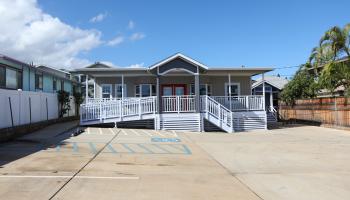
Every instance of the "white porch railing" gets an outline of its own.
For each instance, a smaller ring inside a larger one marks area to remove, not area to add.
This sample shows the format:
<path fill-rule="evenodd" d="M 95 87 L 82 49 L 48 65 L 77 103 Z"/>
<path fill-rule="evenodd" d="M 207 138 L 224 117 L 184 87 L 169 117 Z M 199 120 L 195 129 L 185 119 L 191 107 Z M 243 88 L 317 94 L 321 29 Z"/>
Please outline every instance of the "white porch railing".
<path fill-rule="evenodd" d="M 261 95 L 250 95 L 246 96 L 230 96 L 232 97 L 226 96 L 212 96 L 211 98 L 215 100 L 226 107 L 227 108 L 232 110 L 230 111 L 242 111 L 247 110 L 245 111 L 256 110 L 264 110 L 264 97 Z"/>
<path fill-rule="evenodd" d="M 121 100 L 122 99 L 109 99 L 101 100 L 99 99 L 93 102 L 88 100 L 86 104 L 81 104 L 80 109 L 81 121 L 99 120 L 111 118 L 119 118 L 121 121 L 123 117 L 140 116 L 146 114 L 155 114 L 157 108 L 157 104 L 156 97 L 144 97 L 140 98 L 129 98 Z"/>
<path fill-rule="evenodd" d="M 175 112 L 179 113 L 184 112 L 194 112 L 196 111 L 195 102 L 195 96 L 193 95 L 184 95 L 180 96 L 162 96 L 162 111 L 165 112 Z"/>
<path fill-rule="evenodd" d="M 219 127 L 223 129 L 228 132 L 233 132 L 233 127 L 232 112 L 214 99 L 210 97 L 205 95 L 206 96 L 201 96 L 201 112 L 205 113 L 205 118 Z"/>

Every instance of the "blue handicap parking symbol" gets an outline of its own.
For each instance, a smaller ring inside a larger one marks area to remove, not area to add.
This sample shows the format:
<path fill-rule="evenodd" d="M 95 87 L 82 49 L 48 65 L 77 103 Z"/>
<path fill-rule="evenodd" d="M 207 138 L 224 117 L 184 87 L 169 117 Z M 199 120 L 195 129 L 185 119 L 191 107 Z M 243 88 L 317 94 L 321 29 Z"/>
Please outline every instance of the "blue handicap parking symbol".
<path fill-rule="evenodd" d="M 154 142 L 181 142 L 181 140 L 177 138 L 151 138 L 151 141 Z"/>

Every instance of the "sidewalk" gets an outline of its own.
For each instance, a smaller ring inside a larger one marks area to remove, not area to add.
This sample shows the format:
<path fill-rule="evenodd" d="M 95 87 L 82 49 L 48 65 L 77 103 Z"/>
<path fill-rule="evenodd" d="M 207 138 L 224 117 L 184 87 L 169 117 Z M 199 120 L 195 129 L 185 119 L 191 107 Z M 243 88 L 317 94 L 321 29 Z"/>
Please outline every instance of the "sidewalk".
<path fill-rule="evenodd" d="M 73 128 L 79 125 L 79 121 L 77 120 L 73 120 L 75 121 L 71 121 L 58 123 L 53 124 L 39 130 L 23 136 L 16 139 L 14 140 L 22 140 L 39 141 L 37 142 L 41 141 L 56 137 L 56 136 Z"/>

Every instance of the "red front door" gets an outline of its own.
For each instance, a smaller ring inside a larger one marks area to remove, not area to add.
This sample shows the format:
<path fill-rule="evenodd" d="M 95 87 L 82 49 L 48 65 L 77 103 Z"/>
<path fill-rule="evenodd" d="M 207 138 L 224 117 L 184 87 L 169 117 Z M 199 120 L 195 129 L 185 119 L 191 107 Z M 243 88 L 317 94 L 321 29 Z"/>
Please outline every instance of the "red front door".
<path fill-rule="evenodd" d="M 185 84 L 165 84 L 163 85 L 162 86 L 162 96 L 176 96 L 187 95 L 187 88 Z"/>

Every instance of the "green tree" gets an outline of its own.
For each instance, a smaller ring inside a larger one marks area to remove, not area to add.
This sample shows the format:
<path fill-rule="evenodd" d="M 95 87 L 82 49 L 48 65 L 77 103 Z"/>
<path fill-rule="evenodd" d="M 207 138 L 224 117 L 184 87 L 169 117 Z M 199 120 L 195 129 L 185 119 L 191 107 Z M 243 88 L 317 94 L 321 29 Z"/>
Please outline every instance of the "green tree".
<path fill-rule="evenodd" d="M 61 119 L 64 115 L 65 114 L 70 110 L 70 100 L 69 93 L 63 90 L 61 90 L 57 92 L 58 96 L 58 100 L 60 107 L 60 111 L 59 116 Z"/>
<path fill-rule="evenodd" d="M 322 38 L 320 39 L 319 46 L 325 45 L 329 45 L 331 47 L 333 54 L 333 60 L 335 60 L 340 57 L 338 56 L 344 56 L 344 52 L 349 58 L 350 56 L 350 51 L 349 47 L 350 43 L 350 23 L 348 24 L 347 24 L 342 28 L 335 26 L 330 29 L 326 31 Z"/>
<path fill-rule="evenodd" d="M 73 94 L 75 100 L 76 110 L 77 115 L 79 115 L 79 108 L 81 103 L 83 103 L 83 97 L 81 92 L 79 92 L 75 91 Z"/>
<path fill-rule="evenodd" d="M 296 73 L 293 78 L 285 87 L 281 93 L 281 100 L 285 102 L 289 105 L 293 105 L 294 104 L 296 99 L 304 98 L 308 98 L 315 97 L 317 93 L 318 89 L 318 85 L 314 78 L 312 74 L 311 74 L 306 70 L 304 64 Z"/>
<path fill-rule="evenodd" d="M 319 84 L 323 87 L 327 89 L 333 94 L 334 94 L 335 90 L 340 87 L 342 86 L 344 87 L 345 95 L 349 96 L 350 82 L 350 61 L 338 62 L 334 61 L 330 62 L 325 65 L 319 78 Z"/>

